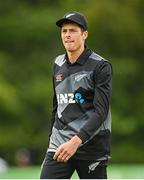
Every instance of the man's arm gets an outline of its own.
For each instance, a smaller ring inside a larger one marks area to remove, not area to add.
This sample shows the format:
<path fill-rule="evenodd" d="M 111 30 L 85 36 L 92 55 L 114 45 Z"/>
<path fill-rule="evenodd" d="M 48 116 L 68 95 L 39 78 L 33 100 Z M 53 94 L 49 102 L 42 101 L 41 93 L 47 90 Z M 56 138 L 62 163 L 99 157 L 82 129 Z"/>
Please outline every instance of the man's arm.
<path fill-rule="evenodd" d="M 93 104 L 94 106 L 94 110 L 91 114 L 91 116 L 88 122 L 81 128 L 79 133 L 77 134 L 78 136 L 82 141 L 82 143 L 86 142 L 87 140 L 91 138 L 94 134 L 100 127 L 105 120 L 108 114 L 110 103 L 111 96 L 112 92 L 112 67 L 110 63 L 106 61 L 100 61 L 95 70 L 94 78 L 95 84 L 94 83 L 95 88 Z"/>

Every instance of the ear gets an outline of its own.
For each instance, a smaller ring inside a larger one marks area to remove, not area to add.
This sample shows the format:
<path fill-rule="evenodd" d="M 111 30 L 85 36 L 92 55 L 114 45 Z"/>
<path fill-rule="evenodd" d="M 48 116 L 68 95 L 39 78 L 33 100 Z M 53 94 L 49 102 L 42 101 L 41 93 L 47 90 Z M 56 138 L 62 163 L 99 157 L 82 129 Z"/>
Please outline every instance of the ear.
<path fill-rule="evenodd" d="M 84 31 L 83 34 L 83 39 L 86 40 L 88 36 L 88 31 Z"/>

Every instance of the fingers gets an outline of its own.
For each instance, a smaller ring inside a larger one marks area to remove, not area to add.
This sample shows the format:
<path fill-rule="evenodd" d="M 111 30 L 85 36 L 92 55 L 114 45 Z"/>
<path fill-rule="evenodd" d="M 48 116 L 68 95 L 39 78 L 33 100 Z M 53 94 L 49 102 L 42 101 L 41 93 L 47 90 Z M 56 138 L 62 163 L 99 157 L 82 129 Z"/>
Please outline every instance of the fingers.
<path fill-rule="evenodd" d="M 70 157 L 71 156 L 67 153 L 62 152 L 58 157 L 57 160 L 63 162 L 67 162 L 67 161 Z"/>
<path fill-rule="evenodd" d="M 53 159 L 56 160 L 57 160 L 58 157 L 63 150 L 62 149 L 58 149 L 54 155 Z"/>
<path fill-rule="evenodd" d="M 70 158 L 71 156 L 69 154 L 68 157 L 67 155 L 63 161 L 64 162 L 66 163 Z"/>
<path fill-rule="evenodd" d="M 58 161 L 59 162 L 67 162 L 71 156 L 66 152 L 64 150 L 60 150 L 60 148 L 55 154 L 53 158 L 53 159 Z"/>

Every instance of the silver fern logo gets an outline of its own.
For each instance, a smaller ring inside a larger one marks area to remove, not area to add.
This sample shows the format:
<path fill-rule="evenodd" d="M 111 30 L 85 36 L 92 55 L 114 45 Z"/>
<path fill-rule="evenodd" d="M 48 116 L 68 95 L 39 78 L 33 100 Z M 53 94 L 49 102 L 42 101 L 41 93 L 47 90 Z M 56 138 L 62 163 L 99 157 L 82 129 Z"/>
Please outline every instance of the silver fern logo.
<path fill-rule="evenodd" d="M 77 81 L 79 81 L 86 76 L 88 75 L 86 74 L 82 74 L 80 75 L 76 75 L 75 77 L 75 81 L 79 82 Z"/>
<path fill-rule="evenodd" d="M 98 166 L 100 162 L 96 162 L 91 164 L 87 167 L 89 168 L 88 173 L 90 173 L 90 171 L 94 171 L 97 166 Z"/>
<path fill-rule="evenodd" d="M 68 18 L 73 15 L 75 15 L 75 13 L 71 13 L 67 15 L 66 18 Z"/>

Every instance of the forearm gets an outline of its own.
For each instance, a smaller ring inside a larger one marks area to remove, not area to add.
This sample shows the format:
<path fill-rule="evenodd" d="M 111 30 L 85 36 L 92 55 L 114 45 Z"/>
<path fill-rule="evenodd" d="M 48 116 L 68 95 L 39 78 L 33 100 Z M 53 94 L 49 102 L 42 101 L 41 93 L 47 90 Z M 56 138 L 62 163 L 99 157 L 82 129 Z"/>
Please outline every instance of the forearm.
<path fill-rule="evenodd" d="M 94 113 L 91 113 L 91 116 L 88 122 L 82 127 L 77 135 L 82 141 L 82 144 L 86 142 L 89 139 L 93 137 L 93 134 L 94 136 L 96 132 L 97 134 L 99 130 L 107 116 L 102 113 L 100 114 L 96 112 L 92 112 Z M 106 115 L 106 112 L 105 113 Z"/>

